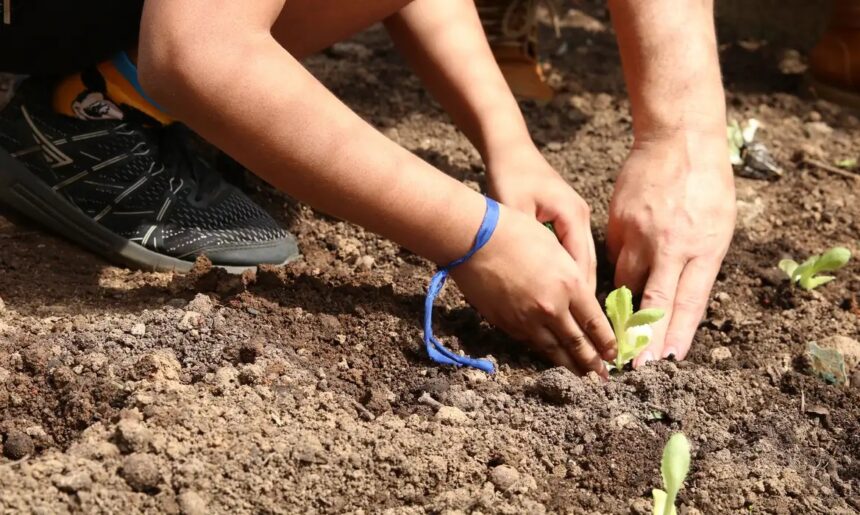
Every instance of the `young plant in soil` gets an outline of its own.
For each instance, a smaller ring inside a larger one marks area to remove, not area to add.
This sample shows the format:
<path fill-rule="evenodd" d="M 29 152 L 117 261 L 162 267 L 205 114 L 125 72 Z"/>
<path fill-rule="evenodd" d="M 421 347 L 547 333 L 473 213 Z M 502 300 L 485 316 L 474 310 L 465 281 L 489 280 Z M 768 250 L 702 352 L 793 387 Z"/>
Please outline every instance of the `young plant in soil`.
<path fill-rule="evenodd" d="M 661 465 L 661 472 L 664 490 L 657 489 L 651 490 L 654 502 L 652 515 L 676 515 L 675 499 L 689 471 L 690 463 L 690 444 L 683 433 L 675 433 L 670 438 L 664 448 Z"/>
<path fill-rule="evenodd" d="M 817 274 L 828 272 L 832 272 L 844 267 L 851 257 L 851 253 L 846 247 L 833 247 L 821 255 L 815 255 L 809 258 L 801 264 L 791 259 L 782 259 L 777 266 L 789 277 L 791 284 L 796 284 L 808 291 L 834 280 L 834 276 Z"/>
<path fill-rule="evenodd" d="M 661 319 L 664 315 L 664 310 L 657 308 L 644 309 L 634 313 L 632 294 L 627 287 L 623 286 L 609 293 L 606 299 L 605 305 L 608 316 L 613 327 L 617 343 L 617 356 L 613 364 L 609 364 L 610 368 L 620 370 L 646 348 L 653 335 L 651 325 Z"/>

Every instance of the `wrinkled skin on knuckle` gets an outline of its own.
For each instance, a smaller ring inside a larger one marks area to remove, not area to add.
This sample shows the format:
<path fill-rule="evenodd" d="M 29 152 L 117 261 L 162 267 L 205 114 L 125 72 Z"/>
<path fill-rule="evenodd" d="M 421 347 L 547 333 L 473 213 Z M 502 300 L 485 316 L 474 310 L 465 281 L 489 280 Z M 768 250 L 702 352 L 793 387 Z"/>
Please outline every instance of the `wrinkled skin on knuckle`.
<path fill-rule="evenodd" d="M 642 299 L 642 303 L 650 305 L 668 305 L 672 300 L 668 294 L 662 290 L 655 289 L 651 289 L 643 292 Z"/>
<path fill-rule="evenodd" d="M 593 316 L 585 321 L 581 326 L 586 333 L 586 334 L 593 335 L 598 333 L 604 326 L 605 322 L 603 318 L 598 316 Z M 610 340 L 594 342 L 605 348 L 611 346 L 612 339 L 608 339 Z"/>

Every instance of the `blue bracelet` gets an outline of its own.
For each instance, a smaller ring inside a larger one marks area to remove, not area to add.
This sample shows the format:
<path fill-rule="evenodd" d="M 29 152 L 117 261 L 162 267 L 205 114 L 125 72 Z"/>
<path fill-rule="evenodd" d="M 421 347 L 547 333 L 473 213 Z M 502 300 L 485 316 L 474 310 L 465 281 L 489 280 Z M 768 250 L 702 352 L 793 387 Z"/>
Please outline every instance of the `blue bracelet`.
<path fill-rule="evenodd" d="M 443 288 L 451 269 L 467 261 L 489 241 L 497 225 L 499 217 L 499 206 L 497 202 L 486 196 L 486 209 L 484 217 L 471 250 L 463 257 L 439 269 L 432 279 L 425 299 L 424 328 L 424 342 L 430 358 L 437 363 L 458 366 L 469 366 L 493 374 L 496 368 L 488 359 L 475 359 L 457 354 L 444 347 L 433 335 L 432 324 L 432 313 L 434 301 Z"/>

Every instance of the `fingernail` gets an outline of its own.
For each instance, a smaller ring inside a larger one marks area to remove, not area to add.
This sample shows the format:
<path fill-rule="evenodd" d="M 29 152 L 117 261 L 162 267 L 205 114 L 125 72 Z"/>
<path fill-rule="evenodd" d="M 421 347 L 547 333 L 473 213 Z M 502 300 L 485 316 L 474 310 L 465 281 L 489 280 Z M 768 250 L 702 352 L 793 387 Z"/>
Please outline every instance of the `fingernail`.
<path fill-rule="evenodd" d="M 663 353 L 663 357 L 667 359 L 675 360 L 678 354 L 677 350 L 673 347 L 669 347 L 665 349 Z"/>

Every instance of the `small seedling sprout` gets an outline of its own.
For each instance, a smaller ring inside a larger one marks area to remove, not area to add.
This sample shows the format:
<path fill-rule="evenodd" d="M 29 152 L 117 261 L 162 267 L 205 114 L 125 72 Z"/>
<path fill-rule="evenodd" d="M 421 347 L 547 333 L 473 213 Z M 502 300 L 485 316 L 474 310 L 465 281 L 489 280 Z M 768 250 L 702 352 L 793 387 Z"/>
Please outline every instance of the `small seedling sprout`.
<path fill-rule="evenodd" d="M 821 255 L 815 255 L 809 258 L 801 264 L 791 259 L 784 259 L 779 262 L 778 266 L 789 278 L 792 284 L 797 284 L 803 289 L 808 291 L 834 280 L 834 276 L 817 274 L 827 272 L 832 272 L 844 267 L 851 257 L 851 253 L 846 247 L 833 247 Z"/>
<path fill-rule="evenodd" d="M 669 439 L 664 448 L 661 465 L 661 472 L 664 490 L 658 489 L 651 490 L 654 502 L 652 515 L 676 515 L 675 500 L 689 471 L 690 463 L 690 444 L 683 433 L 675 433 Z"/>
<path fill-rule="evenodd" d="M 653 335 L 651 325 L 661 319 L 664 315 L 664 310 L 656 308 L 644 309 L 634 313 L 633 310 L 632 293 L 627 287 L 623 286 L 609 293 L 606 299 L 605 305 L 607 313 L 613 327 L 618 347 L 615 362 L 609 366 L 620 370 L 646 348 Z"/>

